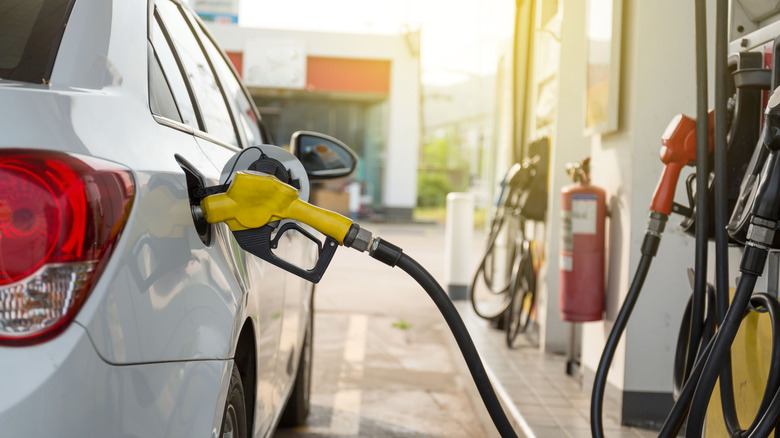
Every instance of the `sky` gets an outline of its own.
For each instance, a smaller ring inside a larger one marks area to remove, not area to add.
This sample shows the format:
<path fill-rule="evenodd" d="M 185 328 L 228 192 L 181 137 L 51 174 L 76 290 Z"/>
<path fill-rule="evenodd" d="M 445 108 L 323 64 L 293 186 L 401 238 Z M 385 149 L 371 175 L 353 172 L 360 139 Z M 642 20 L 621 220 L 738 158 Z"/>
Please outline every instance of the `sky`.
<path fill-rule="evenodd" d="M 251 27 L 357 33 L 400 34 L 405 29 L 421 29 L 421 49 L 422 79 L 424 83 L 434 85 L 445 85 L 466 80 L 475 75 L 488 74 L 495 72 L 500 54 L 508 52 L 513 28 L 514 0 L 332 0 L 327 2 L 315 0 L 286 0 L 271 2 L 256 0 L 241 0 L 239 12 L 239 25 Z"/>

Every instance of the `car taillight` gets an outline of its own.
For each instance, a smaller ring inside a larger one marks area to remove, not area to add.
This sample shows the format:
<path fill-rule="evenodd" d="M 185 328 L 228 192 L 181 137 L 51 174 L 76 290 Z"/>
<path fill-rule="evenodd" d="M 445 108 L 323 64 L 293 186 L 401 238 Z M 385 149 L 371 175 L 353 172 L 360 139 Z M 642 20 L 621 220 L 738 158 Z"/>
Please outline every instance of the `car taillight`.
<path fill-rule="evenodd" d="M 29 344 L 47 339 L 59 332 L 74 318 L 104 266 L 127 219 L 135 192 L 132 174 L 127 168 L 95 158 L 70 155 L 61 152 L 9 149 L 0 151 L 0 344 Z"/>

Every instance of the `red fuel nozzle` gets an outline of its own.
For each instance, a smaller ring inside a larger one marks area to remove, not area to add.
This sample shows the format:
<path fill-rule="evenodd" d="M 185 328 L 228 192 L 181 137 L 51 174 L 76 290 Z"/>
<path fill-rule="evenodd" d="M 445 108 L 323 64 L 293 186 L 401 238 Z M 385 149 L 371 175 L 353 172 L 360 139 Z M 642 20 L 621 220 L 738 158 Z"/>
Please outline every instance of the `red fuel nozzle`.
<path fill-rule="evenodd" d="M 677 182 L 681 171 L 684 166 L 691 164 L 696 160 L 696 119 L 680 114 L 673 118 L 662 137 L 662 147 L 660 151 L 660 157 L 665 166 L 651 202 L 650 210 L 667 216 L 671 213 Z M 714 111 L 709 111 L 709 150 L 712 151 L 714 141 L 713 137 L 714 129 Z"/>

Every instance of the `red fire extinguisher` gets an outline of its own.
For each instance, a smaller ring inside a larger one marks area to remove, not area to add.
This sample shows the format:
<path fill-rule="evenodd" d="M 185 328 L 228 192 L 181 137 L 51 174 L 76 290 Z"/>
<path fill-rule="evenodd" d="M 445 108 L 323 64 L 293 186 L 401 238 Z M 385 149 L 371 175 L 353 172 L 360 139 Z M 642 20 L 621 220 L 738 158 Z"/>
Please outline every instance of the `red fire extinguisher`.
<path fill-rule="evenodd" d="M 567 171 L 575 183 L 562 188 L 562 238 L 560 258 L 560 310 L 562 320 L 573 322 L 598 321 L 602 319 L 604 308 L 605 236 L 606 194 L 603 189 L 590 185 L 590 158 L 585 158 L 582 162 L 567 166 Z"/>

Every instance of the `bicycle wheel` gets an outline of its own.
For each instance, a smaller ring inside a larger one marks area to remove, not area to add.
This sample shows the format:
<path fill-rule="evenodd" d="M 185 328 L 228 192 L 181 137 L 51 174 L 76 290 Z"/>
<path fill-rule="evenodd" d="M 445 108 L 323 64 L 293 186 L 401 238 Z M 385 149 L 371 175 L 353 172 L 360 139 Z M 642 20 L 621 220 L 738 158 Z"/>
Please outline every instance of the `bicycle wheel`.
<path fill-rule="evenodd" d="M 469 297 L 475 313 L 485 319 L 492 320 L 504 314 L 511 301 L 511 289 L 515 272 L 515 268 L 520 252 L 515 242 L 516 226 L 514 218 L 502 216 L 496 221 L 496 225 L 491 232 L 489 243 L 485 253 L 473 278 L 469 290 Z M 499 244 L 500 239 L 510 240 L 505 244 Z"/>
<path fill-rule="evenodd" d="M 512 296 L 510 304 L 507 310 L 506 341 L 508 347 L 513 349 L 515 340 L 519 334 L 525 332 L 530 322 L 535 300 L 535 276 L 532 261 L 529 253 L 525 253 L 518 266 L 518 270 L 513 282 L 512 289 Z"/>

